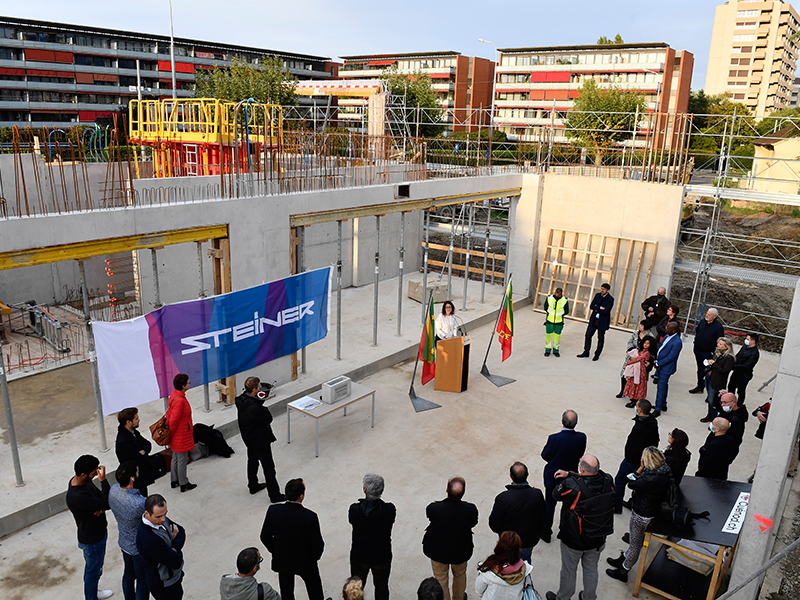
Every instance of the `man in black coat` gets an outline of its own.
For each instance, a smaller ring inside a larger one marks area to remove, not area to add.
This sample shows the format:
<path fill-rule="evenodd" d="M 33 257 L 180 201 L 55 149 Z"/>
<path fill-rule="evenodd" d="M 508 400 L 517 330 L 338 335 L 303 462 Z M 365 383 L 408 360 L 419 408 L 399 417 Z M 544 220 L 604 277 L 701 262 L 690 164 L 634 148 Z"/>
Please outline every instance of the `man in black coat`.
<path fill-rule="evenodd" d="M 152 444 L 142 436 L 138 429 L 140 424 L 138 408 L 132 407 L 121 410 L 117 416 L 119 424 L 115 445 L 115 453 L 120 464 L 130 461 L 134 461 L 139 469 L 135 484 L 135 488 L 139 490 L 143 497 L 148 497 L 147 487 L 156 481 L 157 477 L 166 473 L 166 467 L 160 454 L 150 455 Z"/>
<path fill-rule="evenodd" d="M 510 476 L 513 484 L 506 485 L 506 490 L 496 496 L 489 520 L 489 526 L 491 530 L 499 535 L 506 531 L 514 531 L 520 536 L 522 543 L 522 559 L 530 563 L 533 546 L 546 536 L 549 541 L 550 535 L 546 528 L 546 507 L 544 498 L 541 491 L 529 485 L 527 481 L 528 475 L 528 469 L 526 465 L 520 462 L 515 462 L 510 468 Z"/>
<path fill-rule="evenodd" d="M 759 336 L 755 333 L 746 335 L 743 346 L 736 355 L 735 363 L 731 375 L 727 390 L 737 395 L 738 403 L 741 407 L 745 407 L 746 391 L 747 385 L 753 377 L 753 371 L 760 358 L 760 353 L 758 347 Z"/>
<path fill-rule="evenodd" d="M 614 304 L 614 299 L 610 294 L 610 283 L 602 283 L 600 292 L 595 295 L 590 305 L 590 316 L 585 335 L 584 348 L 583 353 L 578 355 L 578 358 L 584 358 L 590 355 L 592 341 L 595 331 L 598 335 L 598 341 L 596 350 L 592 360 L 597 361 L 604 347 L 604 340 L 606 331 L 610 328 L 610 314 Z"/>
<path fill-rule="evenodd" d="M 706 393 L 705 380 L 706 368 L 703 361 L 710 358 L 717 346 L 717 342 L 720 337 L 724 337 L 724 327 L 718 319 L 718 311 L 714 308 L 709 308 L 706 314 L 705 319 L 700 321 L 696 326 L 694 343 L 693 349 L 696 361 L 697 369 L 697 386 L 688 391 L 693 394 L 702 393 Z"/>
<path fill-rule="evenodd" d="M 652 414 L 652 405 L 647 399 L 637 401 L 636 408 L 637 413 L 634 419 L 634 424 L 625 444 L 624 456 L 615 479 L 616 502 L 615 507 L 615 512 L 621 515 L 628 475 L 637 471 L 641 463 L 642 452 L 646 447 L 653 446 L 657 447 L 660 441 L 657 418 Z"/>
<path fill-rule="evenodd" d="M 667 316 L 667 309 L 671 305 L 666 295 L 666 289 L 662 287 L 657 289 L 657 294 L 649 297 L 640 305 L 644 313 L 645 327 L 647 329 L 658 326 L 662 319 Z"/>
<path fill-rule="evenodd" d="M 284 502 L 286 498 L 281 492 L 276 477 L 276 471 L 271 449 L 271 444 L 276 441 L 271 425 L 273 419 L 269 409 L 262 405 L 268 395 L 260 389 L 261 385 L 259 378 L 250 376 L 245 382 L 245 392 L 236 398 L 235 403 L 237 409 L 238 423 L 243 442 L 247 448 L 247 474 L 249 493 L 254 494 L 266 488 L 272 503 Z M 258 482 L 258 468 L 260 462 L 267 482 L 262 484 Z"/>
<path fill-rule="evenodd" d="M 167 502 L 160 494 L 153 494 L 146 499 L 145 511 L 138 527 L 136 538 L 137 549 L 144 564 L 148 588 L 155 600 L 180 600 L 183 596 L 182 582 L 184 561 L 182 552 L 186 539 L 185 529 L 167 518 Z"/>
<path fill-rule="evenodd" d="M 393 504 L 384 502 L 381 498 L 384 488 L 384 478 L 374 473 L 367 473 L 363 479 L 363 490 L 366 497 L 349 506 L 348 519 L 352 527 L 352 542 L 350 554 L 351 576 L 359 576 L 365 588 L 369 572 L 372 571 L 375 590 L 375 600 L 389 600 L 388 582 L 391 568 L 392 555 L 391 544 L 391 534 L 396 515 L 396 509 Z"/>
<path fill-rule="evenodd" d="M 728 421 L 722 417 L 716 417 L 710 425 L 711 431 L 704 445 L 699 450 L 698 470 L 696 476 L 723 480 L 727 480 L 729 467 L 738 452 L 738 447 L 735 439 L 727 435 L 730 425 Z"/>
<path fill-rule="evenodd" d="M 725 419 L 729 422 L 729 428 L 726 435 L 736 441 L 736 453 L 738 456 L 738 451 L 743 439 L 745 431 L 745 423 L 749 420 L 749 415 L 745 407 L 739 406 L 735 394 L 726 391 L 718 400 L 716 404 L 719 416 Z"/>
<path fill-rule="evenodd" d="M 324 544 L 317 514 L 302 506 L 306 489 L 302 479 L 292 479 L 286 484 L 285 491 L 287 501 L 282 504 L 274 504 L 268 508 L 262 529 L 260 539 L 272 555 L 271 569 L 278 574 L 281 600 L 294 600 L 295 575 L 299 575 L 305 584 L 309 600 L 323 600 L 324 595 L 318 565 L 324 549 Z"/>
<path fill-rule="evenodd" d="M 426 509 L 426 515 L 430 522 L 423 537 L 423 552 L 431 561 L 434 575 L 441 585 L 444 592 L 444 600 L 462 600 L 466 587 L 466 575 L 467 561 L 471 558 L 474 546 L 472 528 L 478 524 L 478 510 L 475 505 L 462 500 L 467 482 L 461 477 L 453 477 L 447 483 L 447 496 L 444 500 L 431 503 Z M 453 574 L 452 597 L 450 592 L 449 577 L 450 570 Z"/>
<path fill-rule="evenodd" d="M 562 415 L 562 428 L 560 432 L 550 435 L 547 442 L 542 451 L 541 458 L 547 462 L 543 474 L 547 512 L 545 527 L 541 538 L 549 544 L 551 538 L 556 502 L 553 496 L 553 491 L 561 482 L 554 477 L 555 472 L 561 470 L 572 472 L 576 472 L 580 458 L 586 450 L 587 439 L 584 433 L 575 431 L 578 419 L 577 413 L 572 410 L 567 410 Z"/>

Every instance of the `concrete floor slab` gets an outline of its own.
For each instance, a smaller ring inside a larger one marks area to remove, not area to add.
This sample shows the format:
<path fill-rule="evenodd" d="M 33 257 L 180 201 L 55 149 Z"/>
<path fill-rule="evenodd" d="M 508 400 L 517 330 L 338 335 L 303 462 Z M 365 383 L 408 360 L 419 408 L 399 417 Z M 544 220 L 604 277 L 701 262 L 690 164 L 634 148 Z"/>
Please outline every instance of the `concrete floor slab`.
<path fill-rule="evenodd" d="M 509 464 L 518 459 L 530 466 L 532 484 L 541 486 L 543 464 L 539 455 L 548 435 L 560 428 L 560 415 L 567 407 L 579 411 L 579 429 L 588 434 L 589 451 L 599 456 L 603 470 L 615 474 L 633 415 L 615 396 L 628 333 L 611 330 L 607 336 L 605 352 L 598 363 L 574 358 L 582 349 L 583 323 L 568 321 L 562 337 L 562 358 L 543 357 L 543 315 L 527 309 L 517 311 L 513 356 L 501 365 L 499 347 L 494 347 L 489 361 L 491 372 L 516 378 L 518 382 L 498 389 L 478 373 L 492 326 L 474 329 L 469 390 L 459 395 L 434 391 L 432 384 L 416 387 L 418 394 L 442 405 L 440 409 L 415 414 L 406 395 L 414 362 L 408 361 L 361 380 L 377 389 L 376 427 L 371 430 L 369 401 L 355 404 L 345 417 L 338 413 L 320 422 L 320 458 L 314 459 L 314 424 L 310 418 L 292 418 L 292 444 L 286 445 L 286 414 L 275 418 L 276 443 L 274 449 L 279 481 L 302 476 L 308 485 L 306 505 L 319 514 L 326 547 L 320 566 L 326 594 L 336 598 L 349 571 L 350 528 L 347 522 L 347 506 L 361 496 L 361 477 L 369 470 L 386 477 L 385 499 L 397 504 L 398 516 L 393 535 L 394 560 L 390 588 L 397 597 L 412 597 L 420 580 L 430 575 L 430 564 L 422 554 L 421 541 L 426 524 L 425 505 L 444 497 L 447 478 L 457 474 L 467 478 L 466 500 L 478 505 L 481 520 L 475 530 L 475 552 L 468 569 L 468 591 L 472 595 L 477 563 L 492 551 L 494 536 L 486 524 L 493 500 L 507 482 Z M 187 599 L 216 598 L 220 575 L 233 570 L 237 552 L 248 545 L 261 546 L 258 536 L 267 505 L 266 495 L 249 496 L 245 483 L 245 452 L 239 435 L 228 440 L 237 453 L 230 459 L 212 457 L 189 466 L 189 477 L 199 488 L 187 494 L 176 493 L 163 478 L 150 489 L 168 498 L 170 517 L 187 528 L 185 589 Z M 18 600 L 43 592 L 56 599 L 80 596 L 83 563 L 70 513 L 62 513 L 0 541 L 0 597 Z M 697 450 L 706 437 L 707 427 L 697 420 L 706 413 L 702 397 L 686 394 L 695 379 L 691 340 L 687 340 L 677 373 L 671 380 L 670 410 L 660 419 L 662 446 L 671 427 L 687 430 L 693 456 L 687 473 L 697 468 Z M 74 457 L 95 447 L 91 422 L 25 449 L 24 460 L 38 464 L 30 473 L 32 483 L 44 475 L 55 489 L 65 489 Z M 557 588 L 560 564 L 558 544 L 536 546 L 533 557 L 535 583 L 541 593 Z M 731 479 L 745 480 L 754 468 L 759 449 L 753 422 L 749 422 L 741 452 L 731 469 Z M 122 562 L 116 543 L 116 524 L 110 515 L 109 542 L 102 587 L 113 589 L 119 597 Z M 777 370 L 779 356 L 763 353 L 748 394 L 753 407 L 768 399 L 771 387 L 759 394 L 757 387 Z M 15 494 L 27 492 L 14 487 L 7 451 L 0 466 L 4 480 L 0 505 L 5 513 Z M 628 598 L 634 582 L 624 585 L 601 574 L 599 597 L 606 599 Z M 610 537 L 604 556 L 616 555 L 625 545 L 618 539 L 627 529 L 627 512 L 616 520 L 616 533 Z M 200 409 L 202 397 L 190 396 L 198 421 L 234 412 L 215 410 L 205 416 Z M 277 587 L 277 576 L 265 567 L 260 578 Z M 149 423 L 158 403 L 145 406 L 142 422 Z M 112 465 L 116 462 L 106 454 L 100 459 Z M 311 368 L 327 363 L 319 356 Z M 409 339 L 418 337 L 409 325 Z M 655 597 L 643 591 L 639 598 Z M 373 597 L 371 582 L 366 596 Z"/>

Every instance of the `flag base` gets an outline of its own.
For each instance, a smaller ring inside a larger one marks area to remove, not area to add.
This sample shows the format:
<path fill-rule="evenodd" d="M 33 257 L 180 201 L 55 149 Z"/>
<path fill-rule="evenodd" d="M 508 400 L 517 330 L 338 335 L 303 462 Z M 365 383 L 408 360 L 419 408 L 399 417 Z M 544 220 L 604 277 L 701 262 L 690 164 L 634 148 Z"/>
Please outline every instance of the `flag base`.
<path fill-rule="evenodd" d="M 415 392 L 413 384 L 412 384 L 409 391 L 409 396 L 416 413 L 417 412 L 421 412 L 433 409 L 439 408 L 442 406 L 417 396 Z"/>
<path fill-rule="evenodd" d="M 480 373 L 495 385 L 495 386 L 500 387 L 514 382 L 517 380 L 493 374 L 492 375 L 489 371 L 485 363 L 484 364 L 481 369 Z"/>

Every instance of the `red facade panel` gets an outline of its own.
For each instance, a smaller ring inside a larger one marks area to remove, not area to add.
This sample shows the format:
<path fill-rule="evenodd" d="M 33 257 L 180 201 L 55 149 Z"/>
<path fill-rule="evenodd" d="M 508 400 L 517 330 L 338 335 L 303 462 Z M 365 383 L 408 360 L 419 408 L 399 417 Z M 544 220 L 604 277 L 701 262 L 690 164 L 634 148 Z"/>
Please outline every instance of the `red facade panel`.
<path fill-rule="evenodd" d="M 450 79 L 451 75 L 448 73 L 433 73 L 428 75 L 433 79 Z"/>
<path fill-rule="evenodd" d="M 15 75 L 20 76 L 25 75 L 25 69 L 7 68 L 0 68 L 0 75 Z"/>
<path fill-rule="evenodd" d="M 89 73 L 76 73 L 76 83 L 83 84 L 94 84 L 94 78 L 93 74 Z"/>
<path fill-rule="evenodd" d="M 54 52 L 52 51 L 35 49 L 25 49 L 25 58 L 27 61 L 50 62 L 55 62 Z"/>
<path fill-rule="evenodd" d="M 194 65 L 190 63 L 175 62 L 175 71 L 183 73 L 194 73 L 195 69 Z M 172 69 L 170 61 L 158 61 L 158 71 L 167 71 L 171 72 Z"/>
<path fill-rule="evenodd" d="M 566 71 L 557 71 L 555 72 L 550 72 L 546 73 L 546 82 L 570 82 L 570 72 Z"/>
<path fill-rule="evenodd" d="M 569 90 L 545 90 L 545 100 L 569 100 Z"/>
<path fill-rule="evenodd" d="M 573 99 L 578 97 L 582 94 L 580 89 L 569 90 L 569 95 L 570 99 Z"/>
<path fill-rule="evenodd" d="M 27 69 L 27 74 L 31 76 L 46 77 L 58 77 L 59 75 L 57 71 L 49 70 L 39 70 Z"/>
<path fill-rule="evenodd" d="M 103 74 L 96 73 L 94 76 L 94 80 L 97 81 L 118 82 L 119 80 L 118 75 L 107 74 Z"/>
<path fill-rule="evenodd" d="M 530 100 L 544 100 L 545 98 L 545 90 L 531 90 L 530 95 Z"/>
<path fill-rule="evenodd" d="M 73 64 L 74 60 L 73 57 L 73 53 L 56 51 L 54 53 L 54 62 L 69 64 Z"/>
<path fill-rule="evenodd" d="M 532 73 L 531 74 L 531 82 L 545 82 L 547 79 L 547 73 L 543 72 L 534 72 Z"/>
<path fill-rule="evenodd" d="M 78 115 L 81 121 L 94 121 L 97 117 L 97 111 L 79 111 Z"/>

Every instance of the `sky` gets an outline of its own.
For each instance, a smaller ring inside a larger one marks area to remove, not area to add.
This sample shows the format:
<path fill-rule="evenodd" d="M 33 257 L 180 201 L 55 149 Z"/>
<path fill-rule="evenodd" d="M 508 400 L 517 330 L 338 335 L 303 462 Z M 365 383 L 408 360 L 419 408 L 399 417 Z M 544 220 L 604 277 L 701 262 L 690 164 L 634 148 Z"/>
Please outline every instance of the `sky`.
<path fill-rule="evenodd" d="M 392 2 L 358 0 L 279 2 L 252 2 L 244 0 L 173 0 L 174 36 L 337 58 L 344 55 L 454 50 L 469 56 L 494 57 L 494 50 L 489 44 L 477 42 L 478 38 L 492 41 L 498 48 L 561 45 L 593 44 L 602 35 L 613 38 L 619 32 L 626 43 L 647 42 L 664 42 L 677 50 L 687 50 L 695 56 L 692 89 L 699 90 L 704 84 L 715 8 L 722 0 L 672 0 L 668 1 L 574 0 L 568 3 L 538 0 L 479 2 L 475 0 L 407 0 Z M 29 0 L 25 2 L 0 0 L 0 15 L 167 35 L 169 31 L 169 0 L 138 0 L 134 2 L 87 0 Z"/>

